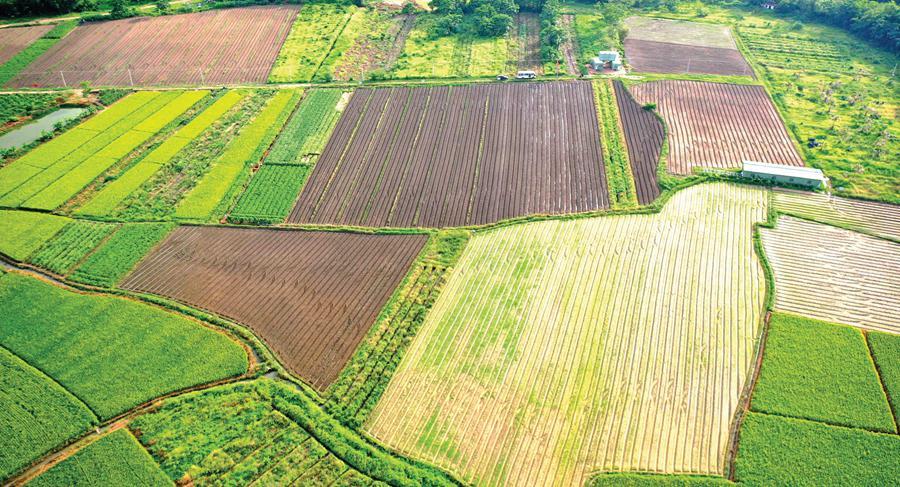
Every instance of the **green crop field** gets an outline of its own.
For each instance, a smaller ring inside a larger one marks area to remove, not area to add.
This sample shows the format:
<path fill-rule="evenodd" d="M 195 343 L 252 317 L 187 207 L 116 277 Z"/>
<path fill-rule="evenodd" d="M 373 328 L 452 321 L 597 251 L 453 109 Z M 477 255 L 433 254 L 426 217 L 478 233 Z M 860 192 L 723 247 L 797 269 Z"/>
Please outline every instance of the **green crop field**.
<path fill-rule="evenodd" d="M 773 414 L 803 418 L 837 425 L 862 428 L 885 433 L 897 433 L 889 405 L 867 347 L 866 340 L 858 329 L 785 314 L 775 314 L 771 319 L 763 363 L 752 401 L 752 410 Z"/>
<path fill-rule="evenodd" d="M 65 275 L 74 266 L 79 263 L 106 238 L 117 229 L 116 225 L 110 224 L 76 220 L 68 224 L 55 236 L 39 249 L 29 258 L 29 262 L 58 274 Z"/>
<path fill-rule="evenodd" d="M 48 214 L 6 210 L 0 210 L 0 221 L 4 230 L 0 235 L 0 253 L 4 254 L 15 260 L 26 261 L 30 255 L 40 248 L 44 243 L 52 238 L 73 220 L 67 218 Z"/>
<path fill-rule="evenodd" d="M 0 346 L 0 482 L 52 449 L 87 430 L 97 422 L 97 418 L 81 401 L 53 380 L 9 352 Z M 0 288 L 5 280 L 11 276 L 0 276 Z"/>
<path fill-rule="evenodd" d="M 174 226 L 168 223 L 135 223 L 124 224 L 110 237 L 108 241 L 83 261 L 70 275 L 70 279 L 83 283 L 106 287 L 111 287 L 129 272 Z"/>
<path fill-rule="evenodd" d="M 86 404 L 101 418 L 109 418 L 167 392 L 243 373 L 248 366 L 246 353 L 240 346 L 223 335 L 173 313 L 118 297 L 75 293 L 30 277 L 9 274 L 0 281 L 0 315 L 10 318 L 0 322 L 0 344 L 60 383 Z"/>
<path fill-rule="evenodd" d="M 900 336 L 877 332 L 869 332 L 867 336 L 868 342 L 885 391 L 889 397 L 894 418 L 898 418 L 900 413 L 900 359 Z"/>
<path fill-rule="evenodd" d="M 133 436 L 126 429 L 118 429 L 89 444 L 70 457 L 55 465 L 32 481 L 28 485 L 38 487 L 50 487 L 68 485 L 99 485 L 168 486 L 175 485 L 164 474 Z"/>
<path fill-rule="evenodd" d="M 335 45 L 357 8 L 352 6 L 326 3 L 311 3 L 303 6 L 281 50 L 269 77 L 269 82 L 300 82 L 312 80 Z M 342 42 L 339 48 L 347 42 Z"/>

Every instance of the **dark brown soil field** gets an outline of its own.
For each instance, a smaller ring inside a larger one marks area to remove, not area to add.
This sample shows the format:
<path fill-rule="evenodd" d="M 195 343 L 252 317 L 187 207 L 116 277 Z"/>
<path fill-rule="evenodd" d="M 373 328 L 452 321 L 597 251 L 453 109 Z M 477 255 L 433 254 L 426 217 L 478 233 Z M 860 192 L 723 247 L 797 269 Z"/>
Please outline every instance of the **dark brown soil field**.
<path fill-rule="evenodd" d="M 625 137 L 629 159 L 636 186 L 638 200 L 641 205 L 649 204 L 659 195 L 660 191 L 657 180 L 657 170 L 665 135 L 664 127 L 657 117 L 650 111 L 644 109 L 638 104 L 620 81 L 615 81 L 614 86 L 616 98 Z"/>
<path fill-rule="evenodd" d="M 415 88 L 357 89 L 339 121 L 288 221 L 292 223 L 313 223 L 405 227 L 438 227 L 488 223 L 524 215 L 580 212 L 608 207 L 608 196 L 591 85 L 586 82 L 561 82 L 557 83 L 501 84 Z"/>
<path fill-rule="evenodd" d="M 219 84 L 265 82 L 298 10 L 296 6 L 266 6 L 215 10 L 200 13 L 154 17 L 144 17 L 86 24 L 78 27 L 31 64 L 8 84 L 14 87 L 41 87 L 62 86 L 64 77 L 68 87 L 86 81 L 98 85 L 120 86 L 139 85 Z"/>
<path fill-rule="evenodd" d="M 28 46 L 48 32 L 53 29 L 54 25 L 37 25 L 37 26 L 6 28 L 0 29 L 0 64 L 5 63 L 23 49 Z"/>
<path fill-rule="evenodd" d="M 347 233 L 187 226 L 178 228 L 127 277 L 122 288 L 157 294 L 225 316 L 248 326 L 261 336 L 287 367 L 322 392 L 338 375 L 415 259 L 427 239 L 425 235 L 368 235 Z"/>
<path fill-rule="evenodd" d="M 639 104 L 654 103 L 667 126 L 669 149 L 667 167 L 669 171 L 678 174 L 690 174 L 693 167 L 720 168 L 739 168 L 744 160 L 799 166 L 803 163 L 775 107 L 762 86 L 758 86 L 676 80 L 666 80 L 638 84 L 629 89 Z"/>
<path fill-rule="evenodd" d="M 634 72 L 657 73 L 682 73 L 755 76 L 751 68 L 738 50 L 732 49 L 686 45 L 682 44 L 658 42 L 626 38 L 624 45 L 628 63 Z"/>

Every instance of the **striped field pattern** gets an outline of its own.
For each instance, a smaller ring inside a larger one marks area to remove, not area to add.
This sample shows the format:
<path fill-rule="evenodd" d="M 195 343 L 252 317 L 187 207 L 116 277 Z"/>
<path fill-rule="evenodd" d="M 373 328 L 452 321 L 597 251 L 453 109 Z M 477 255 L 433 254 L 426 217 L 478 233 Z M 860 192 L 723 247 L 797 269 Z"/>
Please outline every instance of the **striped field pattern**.
<path fill-rule="evenodd" d="M 900 333 L 900 245 L 884 240 L 842 229 L 789 217 L 780 217 L 775 229 L 761 229 L 766 254 L 772 266 L 776 283 L 776 309 L 795 313 L 826 321 L 848 324 L 876 330 Z"/>
<path fill-rule="evenodd" d="M 659 214 L 615 216 L 567 221 L 544 221 L 502 228 L 478 234 L 471 240 L 365 428 L 389 447 L 444 468 L 478 485 L 568 485 L 585 483 L 591 472 L 620 470 L 722 474 L 731 422 L 752 363 L 763 311 L 765 284 L 763 271 L 753 249 L 752 226 L 766 217 L 767 196 L 764 190 L 723 184 L 694 186 L 676 194 Z"/>
<path fill-rule="evenodd" d="M 834 197 L 828 194 L 807 192 L 784 189 L 776 189 L 774 193 L 774 205 L 778 211 L 802 218 L 838 226 L 900 242 L 900 206 L 877 202 Z"/>

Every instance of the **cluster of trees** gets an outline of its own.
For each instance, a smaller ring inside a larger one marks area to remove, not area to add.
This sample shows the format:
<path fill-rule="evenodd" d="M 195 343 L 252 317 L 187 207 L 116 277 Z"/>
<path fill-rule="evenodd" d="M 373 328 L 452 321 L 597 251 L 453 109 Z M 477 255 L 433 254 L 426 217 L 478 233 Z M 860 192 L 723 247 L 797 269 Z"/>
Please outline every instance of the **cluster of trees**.
<path fill-rule="evenodd" d="M 45 15 L 52 15 L 78 11 L 89 10 L 96 7 L 96 0 L 0 0 L 0 16 L 5 17 L 25 17 Z"/>
<path fill-rule="evenodd" d="M 473 28 L 479 35 L 488 36 L 504 35 L 512 25 L 514 20 L 514 15 L 518 13 L 519 7 L 515 0 L 432 0 L 431 5 L 436 13 L 441 14 L 441 18 L 436 24 L 437 34 L 448 34 L 454 32 L 458 32 L 463 24 L 463 15 L 471 15 Z"/>
<path fill-rule="evenodd" d="M 874 0 L 777 0 L 777 11 L 788 13 L 833 25 L 850 31 L 860 36 L 895 52 L 900 52 L 900 6 L 893 0 L 878 1 Z M 752 4 L 759 5 L 761 0 L 747 0 Z"/>

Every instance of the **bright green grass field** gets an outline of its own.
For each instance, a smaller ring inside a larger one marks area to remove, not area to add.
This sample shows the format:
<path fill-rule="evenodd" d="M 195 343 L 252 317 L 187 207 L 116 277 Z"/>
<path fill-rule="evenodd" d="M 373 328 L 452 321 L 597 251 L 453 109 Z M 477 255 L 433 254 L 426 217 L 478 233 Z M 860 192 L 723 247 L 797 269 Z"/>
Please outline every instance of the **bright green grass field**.
<path fill-rule="evenodd" d="M 136 223 L 134 224 L 124 224 L 102 247 L 92 254 L 78 267 L 73 271 L 69 278 L 74 281 L 105 287 L 111 287 L 124 277 L 162 238 L 170 232 L 175 225 L 171 223 Z"/>
<path fill-rule="evenodd" d="M 82 448 L 72 456 L 51 468 L 28 484 L 33 487 L 80 486 L 160 486 L 175 485 L 166 476 L 152 458 L 126 429 L 119 429 Z"/>
<path fill-rule="evenodd" d="M 773 314 L 760 374 L 750 407 L 755 411 L 802 418 L 839 425 L 892 433 L 896 431 L 887 401 L 874 366 L 869 356 L 865 339 L 859 330 L 848 326 L 837 325 L 787 314 Z"/>
<path fill-rule="evenodd" d="M 788 486 L 859 485 L 876 486 L 895 485 L 900 475 L 900 437 L 800 420 L 749 412 L 743 423 L 735 468 L 735 477 L 740 484 L 751 486 L 764 486 L 781 485 Z"/>
<path fill-rule="evenodd" d="M 57 446 L 83 432 L 96 423 L 96 417 L 84 404 L 51 379 L 4 349 L 0 347 L 0 482 Z"/>
<path fill-rule="evenodd" d="M 0 316 L 9 317 L 0 321 L 0 344 L 52 377 L 85 403 L 101 418 L 111 418 L 148 400 L 169 392 L 243 373 L 248 367 L 247 357 L 242 347 L 225 336 L 178 315 L 123 298 L 75 293 L 30 277 L 10 273 L 0 281 Z"/>
<path fill-rule="evenodd" d="M 867 336 L 874 360 L 880 373 L 881 380 L 889 396 L 895 417 L 900 413 L 900 336 L 877 332 L 869 332 Z"/>
<path fill-rule="evenodd" d="M 0 234 L 0 252 L 15 260 L 24 261 L 34 252 L 66 226 L 72 219 L 48 214 L 6 210 L 0 210 L 0 225 L 4 229 Z"/>

